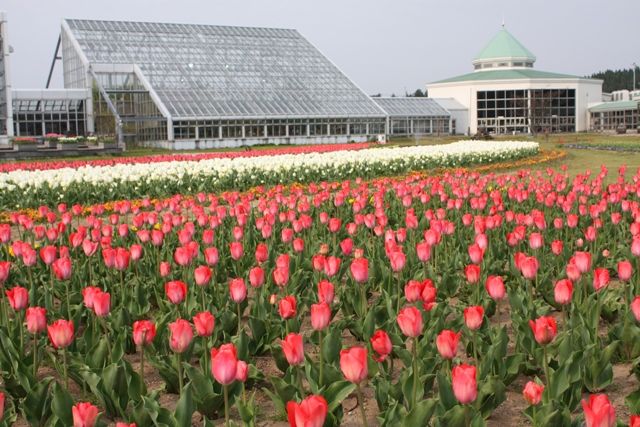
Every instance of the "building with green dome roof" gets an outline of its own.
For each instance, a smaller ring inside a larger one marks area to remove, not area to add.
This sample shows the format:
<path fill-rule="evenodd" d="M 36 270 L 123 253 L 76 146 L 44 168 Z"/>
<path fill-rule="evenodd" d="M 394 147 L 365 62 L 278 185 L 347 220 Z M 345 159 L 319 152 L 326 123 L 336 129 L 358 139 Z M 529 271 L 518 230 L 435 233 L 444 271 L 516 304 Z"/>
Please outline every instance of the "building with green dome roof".
<path fill-rule="evenodd" d="M 434 98 L 451 98 L 467 108 L 466 113 L 457 117 L 456 130 L 473 134 L 480 131 L 497 134 L 585 131 L 589 129 L 588 105 L 602 102 L 602 81 L 568 74 L 538 70 L 533 67 L 537 57 L 503 26 L 472 60 L 473 72 L 437 81 L 427 85 L 428 95 Z"/>

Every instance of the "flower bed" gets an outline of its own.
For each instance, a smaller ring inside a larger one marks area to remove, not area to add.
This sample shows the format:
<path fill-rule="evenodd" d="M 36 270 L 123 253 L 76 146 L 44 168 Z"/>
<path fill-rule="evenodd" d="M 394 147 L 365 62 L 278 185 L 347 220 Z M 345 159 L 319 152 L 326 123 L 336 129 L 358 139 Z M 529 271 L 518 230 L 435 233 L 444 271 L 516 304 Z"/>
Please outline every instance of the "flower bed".
<path fill-rule="evenodd" d="M 71 168 L 75 169 L 85 167 L 113 166 L 123 164 L 134 164 L 159 163 L 177 161 L 196 161 L 209 159 L 224 158 L 254 157 L 284 154 L 293 154 L 317 152 L 319 153 L 348 150 L 358 150 L 371 147 L 371 143 L 353 143 L 351 144 L 334 144 L 307 146 L 288 146 L 262 150 L 215 152 L 184 154 L 174 154 L 128 157 L 121 157 L 110 159 L 84 160 L 40 161 L 35 161 L 16 163 L 8 163 L 0 164 L 0 173 L 19 171 L 52 170 L 56 169 Z M 88 137 L 87 141 L 93 143 L 101 143 L 115 146 L 116 142 L 112 139 L 101 141 L 93 137 Z M 47 136 L 47 140 L 55 145 L 59 141 L 60 135 Z M 28 138 L 34 142 L 34 138 Z"/>
<path fill-rule="evenodd" d="M 45 202 L 81 203 L 107 201 L 120 198 L 163 197 L 178 193 L 191 194 L 203 191 L 214 191 L 230 189 L 244 189 L 259 185 L 267 185 L 292 182 L 303 182 L 360 177 L 367 178 L 386 175 L 397 175 L 405 172 L 447 167 L 458 167 L 516 159 L 538 153 L 538 144 L 533 142 L 515 141 L 486 142 L 474 141 L 461 141 L 456 143 L 436 146 L 364 149 L 356 152 L 348 151 L 322 153 L 286 154 L 273 156 L 218 158 L 195 161 L 190 160 L 139 164 L 122 164 L 100 167 L 88 166 L 40 171 L 15 171 L 0 175 L 0 189 L 2 196 L 0 208 L 15 209 L 38 206 Z"/>
<path fill-rule="evenodd" d="M 42 208 L 48 223 L 35 225 L 26 215 L 0 228 L 0 283 L 6 293 L 0 311 L 0 422 L 52 426 L 155 425 L 220 425 L 227 413 L 236 425 L 260 425 L 288 417 L 291 426 L 325 426 L 378 424 L 385 426 L 483 426 L 489 418 L 493 423 L 527 425 L 634 425 L 640 412 L 640 210 L 638 203 L 640 175 L 627 176 L 623 167 L 612 184 L 605 185 L 606 169 L 569 178 L 563 171 L 540 173 L 524 170 L 510 176 L 458 171 L 440 176 L 347 181 L 313 182 L 304 188 L 279 186 L 257 193 L 206 194 L 138 204 L 122 202 L 117 214 L 81 217 L 82 211 Z"/>

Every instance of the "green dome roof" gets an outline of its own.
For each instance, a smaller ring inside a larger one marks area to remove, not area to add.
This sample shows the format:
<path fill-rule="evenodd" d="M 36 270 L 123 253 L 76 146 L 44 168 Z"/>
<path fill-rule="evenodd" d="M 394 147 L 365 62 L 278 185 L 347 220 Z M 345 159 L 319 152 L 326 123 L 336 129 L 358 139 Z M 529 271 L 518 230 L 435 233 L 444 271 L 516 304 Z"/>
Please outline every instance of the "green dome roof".
<path fill-rule="evenodd" d="M 535 61 L 536 57 L 503 27 L 484 48 L 474 59 L 473 62 L 483 62 L 496 59 L 515 58 L 523 60 Z"/>

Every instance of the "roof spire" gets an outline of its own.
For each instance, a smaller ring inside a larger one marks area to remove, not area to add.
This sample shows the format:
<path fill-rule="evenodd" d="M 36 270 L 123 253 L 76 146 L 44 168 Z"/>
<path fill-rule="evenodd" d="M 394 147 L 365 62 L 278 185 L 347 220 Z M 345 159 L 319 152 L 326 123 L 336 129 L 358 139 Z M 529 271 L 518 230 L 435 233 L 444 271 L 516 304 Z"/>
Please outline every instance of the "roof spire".
<path fill-rule="evenodd" d="M 504 14 L 503 12 L 502 19 L 502 28 L 506 27 L 505 26 L 505 21 Z"/>

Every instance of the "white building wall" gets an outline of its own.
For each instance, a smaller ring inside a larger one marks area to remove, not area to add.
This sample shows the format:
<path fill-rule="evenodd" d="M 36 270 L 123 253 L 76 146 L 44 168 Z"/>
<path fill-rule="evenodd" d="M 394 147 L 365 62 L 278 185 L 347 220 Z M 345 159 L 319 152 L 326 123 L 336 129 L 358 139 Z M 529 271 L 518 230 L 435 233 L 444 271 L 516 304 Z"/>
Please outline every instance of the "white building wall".
<path fill-rule="evenodd" d="M 471 134 L 475 134 L 477 130 L 477 92 L 489 90 L 518 90 L 541 89 L 576 89 L 576 131 L 588 131 L 588 104 L 602 98 L 602 82 L 598 80 L 582 79 L 530 79 L 460 82 L 445 83 L 428 85 L 427 88 L 430 98 L 453 98 L 468 109 L 468 121 Z"/>

